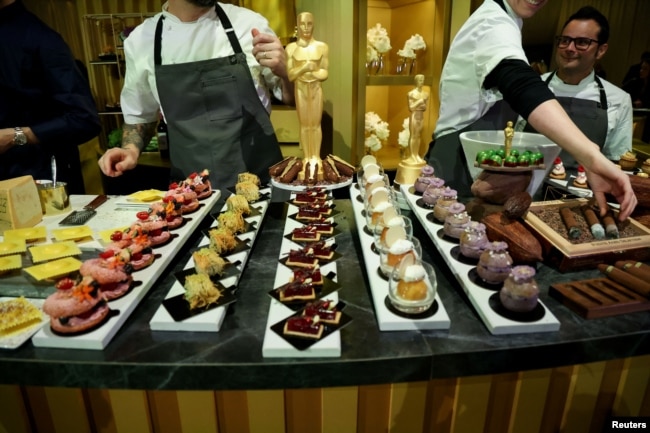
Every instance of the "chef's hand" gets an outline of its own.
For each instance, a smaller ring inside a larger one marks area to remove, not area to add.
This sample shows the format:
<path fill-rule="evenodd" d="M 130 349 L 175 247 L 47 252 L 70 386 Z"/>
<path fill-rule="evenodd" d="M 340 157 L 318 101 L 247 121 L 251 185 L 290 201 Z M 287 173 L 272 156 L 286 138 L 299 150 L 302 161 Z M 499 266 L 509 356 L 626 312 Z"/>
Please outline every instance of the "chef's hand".
<path fill-rule="evenodd" d="M 590 170 L 586 170 L 589 186 L 593 192 L 602 217 L 608 208 L 607 201 L 605 195 L 609 194 L 613 195 L 616 200 L 620 205 L 619 220 L 622 221 L 629 217 L 637 204 L 637 199 L 630 183 L 629 176 L 613 164 L 603 159 L 595 161 Z"/>
<path fill-rule="evenodd" d="M 279 39 L 275 35 L 262 33 L 257 29 L 252 29 L 253 43 L 253 49 L 252 53 L 260 65 L 270 68 L 273 73 L 283 79 L 287 79 L 286 54 L 283 46 Z"/>
<path fill-rule="evenodd" d="M 112 148 L 107 150 L 98 162 L 100 168 L 104 174 L 110 177 L 116 177 L 121 175 L 126 171 L 130 170 L 136 167 L 139 155 L 139 151 L 134 146 L 128 145 L 124 148 Z"/>

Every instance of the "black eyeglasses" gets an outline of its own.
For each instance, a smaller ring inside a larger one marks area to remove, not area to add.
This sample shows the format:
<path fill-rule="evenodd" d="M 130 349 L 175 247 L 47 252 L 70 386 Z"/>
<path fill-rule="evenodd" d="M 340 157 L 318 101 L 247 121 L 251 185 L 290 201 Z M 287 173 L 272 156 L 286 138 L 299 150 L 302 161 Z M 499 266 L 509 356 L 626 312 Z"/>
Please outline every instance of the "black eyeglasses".
<path fill-rule="evenodd" d="M 600 43 L 596 40 L 582 37 L 574 38 L 566 36 L 556 36 L 556 41 L 557 47 L 562 48 L 566 48 L 573 42 L 577 50 L 583 51 L 587 50 L 590 46 L 592 42 L 598 44 Z"/>

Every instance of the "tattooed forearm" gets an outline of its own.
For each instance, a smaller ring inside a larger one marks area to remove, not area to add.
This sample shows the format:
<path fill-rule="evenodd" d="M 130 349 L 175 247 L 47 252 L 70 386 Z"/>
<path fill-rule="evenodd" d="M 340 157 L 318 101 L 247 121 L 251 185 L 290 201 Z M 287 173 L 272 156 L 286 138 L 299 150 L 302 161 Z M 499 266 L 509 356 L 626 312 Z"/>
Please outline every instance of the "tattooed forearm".
<path fill-rule="evenodd" d="M 152 123 L 132 124 L 123 124 L 122 148 L 134 146 L 141 151 L 144 149 L 154 135 L 157 122 L 150 122 Z"/>

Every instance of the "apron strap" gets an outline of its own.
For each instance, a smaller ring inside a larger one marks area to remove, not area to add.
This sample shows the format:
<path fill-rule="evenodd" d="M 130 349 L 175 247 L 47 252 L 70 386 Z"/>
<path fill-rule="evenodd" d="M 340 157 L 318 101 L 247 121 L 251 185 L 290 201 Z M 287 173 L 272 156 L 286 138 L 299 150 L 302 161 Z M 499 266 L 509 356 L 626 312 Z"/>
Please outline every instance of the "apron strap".
<path fill-rule="evenodd" d="M 163 24 L 163 20 L 166 18 L 161 14 L 156 27 L 154 41 L 154 65 L 159 66 L 162 64 L 161 59 L 161 39 Z"/>
<path fill-rule="evenodd" d="M 231 23 L 229 19 L 219 4 L 217 3 L 215 6 L 215 11 L 220 21 L 221 21 L 227 36 L 233 49 L 236 55 L 243 52 L 240 44 Z"/>

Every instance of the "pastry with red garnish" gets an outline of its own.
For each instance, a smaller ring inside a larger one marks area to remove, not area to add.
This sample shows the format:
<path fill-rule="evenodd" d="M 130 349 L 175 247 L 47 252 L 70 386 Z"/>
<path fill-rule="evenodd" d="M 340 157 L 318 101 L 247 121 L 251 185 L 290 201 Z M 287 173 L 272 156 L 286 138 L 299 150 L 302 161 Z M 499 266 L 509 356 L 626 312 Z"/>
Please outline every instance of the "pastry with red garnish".
<path fill-rule="evenodd" d="M 340 321 L 342 313 L 337 309 L 337 303 L 330 300 L 319 300 L 314 302 L 308 303 L 303 312 L 303 316 L 308 316 L 312 317 L 317 316 L 320 318 L 320 322 L 330 324 L 338 324 Z"/>
<path fill-rule="evenodd" d="M 91 277 L 83 277 L 79 282 L 67 278 L 62 279 L 56 285 L 57 290 L 44 301 L 43 311 L 50 316 L 50 325 L 53 331 L 63 334 L 73 334 L 90 330 L 102 323 L 110 311 L 106 301 L 99 288 L 99 283 Z"/>
<path fill-rule="evenodd" d="M 166 192 L 165 197 L 172 197 L 180 207 L 182 214 L 188 214 L 193 212 L 197 210 L 200 205 L 197 194 L 189 188 L 184 188 L 179 186 L 178 188 L 172 190 L 172 189 Z"/>
<path fill-rule="evenodd" d="M 79 273 L 84 277 L 91 277 L 99 286 L 99 288 L 106 299 L 110 301 L 118 298 L 127 293 L 130 288 L 133 281 L 131 274 L 133 269 L 129 262 L 131 257 L 125 253 L 113 254 L 113 251 L 108 250 L 103 253 L 98 258 L 86 260 L 80 266 Z"/>
<path fill-rule="evenodd" d="M 118 252 L 128 263 L 132 268 L 134 272 L 145 268 L 152 264 L 155 259 L 155 255 L 150 247 L 143 247 L 140 245 L 134 243 Z"/>
<path fill-rule="evenodd" d="M 176 202 L 171 196 L 166 196 L 162 201 L 151 204 L 149 212 L 153 215 L 155 215 L 166 220 L 169 231 L 181 226 L 183 222 L 181 204 Z"/>
<path fill-rule="evenodd" d="M 153 215 L 145 211 L 137 213 L 138 221 L 133 225 L 136 225 L 144 232 L 148 235 L 152 247 L 166 244 L 171 238 L 171 234 L 168 229 L 168 224 L 166 219 Z"/>
<path fill-rule="evenodd" d="M 211 185 L 209 178 L 209 169 L 205 169 L 200 172 L 194 172 L 189 175 L 186 179 L 179 184 L 180 187 L 186 187 L 194 191 L 197 195 L 198 200 L 201 200 L 207 198 L 212 194 L 212 190 Z"/>
<path fill-rule="evenodd" d="M 330 220 L 329 222 L 326 218 L 322 218 L 314 221 L 310 221 L 308 225 L 316 228 L 317 232 L 326 235 L 332 234 L 334 231 L 334 226 Z"/>
<path fill-rule="evenodd" d="M 311 317 L 309 316 L 293 316 L 286 320 L 283 330 L 284 335 L 293 336 L 317 340 L 321 338 L 324 328 L 318 316 Z"/>

